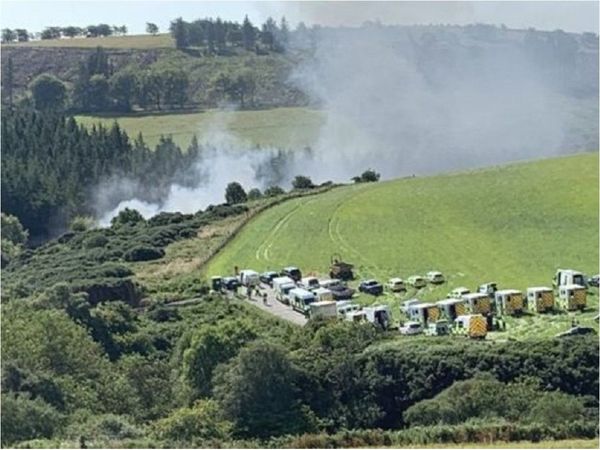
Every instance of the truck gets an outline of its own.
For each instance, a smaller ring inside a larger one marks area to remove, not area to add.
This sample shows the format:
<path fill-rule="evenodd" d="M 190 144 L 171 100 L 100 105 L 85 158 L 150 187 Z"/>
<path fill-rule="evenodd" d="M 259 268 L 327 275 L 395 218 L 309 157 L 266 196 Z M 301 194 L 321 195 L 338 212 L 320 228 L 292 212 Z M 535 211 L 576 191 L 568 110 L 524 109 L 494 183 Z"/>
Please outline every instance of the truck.
<path fill-rule="evenodd" d="M 363 310 L 365 313 L 368 321 L 386 330 L 390 325 L 391 321 L 391 314 L 390 307 L 386 305 L 380 305 L 376 306 L 366 307 Z"/>
<path fill-rule="evenodd" d="M 465 303 L 467 311 L 471 314 L 480 314 L 487 315 L 491 313 L 492 307 L 491 300 L 487 293 L 474 293 L 472 294 L 467 294 L 462 297 Z"/>
<path fill-rule="evenodd" d="M 434 322 L 429 323 L 425 330 L 425 334 L 431 336 L 445 336 L 450 334 L 450 326 L 448 320 L 441 319 Z"/>
<path fill-rule="evenodd" d="M 523 295 L 521 291 L 513 289 L 505 289 L 496 291 L 494 299 L 494 307 L 497 314 L 502 315 L 520 315 L 526 310 L 526 306 L 523 300 Z"/>
<path fill-rule="evenodd" d="M 292 289 L 296 288 L 296 283 L 290 278 L 286 276 L 282 277 L 278 277 L 273 279 L 273 288 L 275 292 L 275 296 L 277 300 L 285 304 L 289 304 L 289 293 Z"/>
<path fill-rule="evenodd" d="M 344 315 L 344 320 L 351 322 L 356 323 L 366 322 L 367 320 L 366 314 L 363 310 L 360 310 L 356 311 L 350 311 Z"/>
<path fill-rule="evenodd" d="M 351 299 L 356 291 L 348 286 L 343 282 L 338 280 L 329 279 L 331 280 L 324 280 L 320 282 L 320 286 L 327 289 L 331 290 L 334 298 L 337 301 Z"/>
<path fill-rule="evenodd" d="M 312 291 L 316 297 L 317 301 L 335 301 L 333 294 L 331 290 L 324 288 L 320 287 L 313 290 Z"/>
<path fill-rule="evenodd" d="M 281 275 L 290 277 L 291 278 L 296 282 L 300 281 L 302 277 L 302 274 L 300 270 L 296 267 L 292 266 L 289 266 L 282 269 Z"/>
<path fill-rule="evenodd" d="M 442 316 L 451 321 L 454 321 L 458 316 L 463 315 L 467 313 L 466 303 L 464 299 L 446 299 L 438 302 L 436 304 L 440 310 Z"/>
<path fill-rule="evenodd" d="M 288 296 L 290 304 L 293 309 L 303 314 L 308 316 L 310 313 L 310 304 L 315 302 L 315 297 L 313 293 L 304 289 L 300 288 L 295 288 L 290 290 Z"/>
<path fill-rule="evenodd" d="M 586 306 L 587 291 L 584 286 L 576 284 L 567 284 L 559 286 L 559 295 L 558 302 L 562 309 L 569 311 L 579 310 L 583 311 Z"/>
<path fill-rule="evenodd" d="M 437 321 L 440 317 L 440 311 L 437 305 L 432 303 L 420 303 L 409 306 L 408 311 L 408 316 L 413 320 L 422 323 L 425 327 L 428 323 Z"/>
<path fill-rule="evenodd" d="M 345 317 L 350 313 L 356 312 L 360 310 L 360 305 L 356 304 L 351 301 L 340 301 L 336 302 L 337 312 L 337 313 L 340 318 L 344 318 Z"/>
<path fill-rule="evenodd" d="M 587 287 L 586 280 L 584 274 L 578 271 L 571 269 L 558 269 L 553 279 L 553 287 L 557 289 L 564 285 L 577 285 Z"/>
<path fill-rule="evenodd" d="M 308 276 L 310 277 L 305 277 L 301 279 L 298 283 L 298 286 L 307 290 L 313 290 L 319 287 L 320 286 L 318 278 Z"/>
<path fill-rule="evenodd" d="M 538 313 L 543 313 L 552 311 L 554 308 L 554 293 L 552 289 L 547 287 L 531 287 L 527 289 L 527 306 L 530 311 L 534 311 Z"/>
<path fill-rule="evenodd" d="M 454 289 L 447 295 L 447 298 L 458 298 L 458 299 L 462 298 L 466 295 L 471 293 L 471 292 L 468 288 L 464 287 L 458 287 Z"/>
<path fill-rule="evenodd" d="M 472 314 L 468 315 L 463 315 L 456 318 L 454 322 L 454 334 L 463 335 L 473 339 L 484 339 L 487 334 L 487 320 L 480 314 Z"/>
<path fill-rule="evenodd" d="M 489 282 L 483 284 L 478 287 L 478 293 L 486 294 L 488 296 L 492 299 L 494 298 L 495 293 L 498 289 L 497 284 L 496 282 Z"/>
<path fill-rule="evenodd" d="M 309 304 L 309 317 L 312 319 L 335 319 L 337 316 L 337 309 L 336 302 L 332 301 L 316 301 Z"/>
<path fill-rule="evenodd" d="M 400 325 L 399 330 L 400 334 L 405 335 L 415 335 L 423 333 L 423 327 L 421 323 L 419 322 L 414 321 L 410 321 L 402 325 Z"/>
<path fill-rule="evenodd" d="M 350 263 L 344 262 L 339 254 L 331 255 L 331 261 L 329 274 L 330 278 L 343 280 L 345 281 L 354 279 L 354 275 L 353 270 L 354 266 Z"/>
<path fill-rule="evenodd" d="M 241 285 L 248 287 L 252 287 L 260 285 L 260 278 L 257 272 L 253 270 L 246 269 L 240 271 L 238 276 L 240 281 Z"/>

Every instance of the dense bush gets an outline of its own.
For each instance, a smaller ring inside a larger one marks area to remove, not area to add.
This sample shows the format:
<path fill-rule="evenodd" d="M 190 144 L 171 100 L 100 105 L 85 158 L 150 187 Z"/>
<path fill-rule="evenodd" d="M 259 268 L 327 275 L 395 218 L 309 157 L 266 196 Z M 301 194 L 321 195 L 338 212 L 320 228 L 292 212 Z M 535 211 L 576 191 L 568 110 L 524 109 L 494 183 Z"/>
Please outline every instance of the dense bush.
<path fill-rule="evenodd" d="M 123 256 L 126 261 L 134 262 L 137 261 L 146 261 L 158 259 L 164 257 L 164 250 L 155 247 L 145 246 L 139 246 L 133 248 L 126 252 Z"/>

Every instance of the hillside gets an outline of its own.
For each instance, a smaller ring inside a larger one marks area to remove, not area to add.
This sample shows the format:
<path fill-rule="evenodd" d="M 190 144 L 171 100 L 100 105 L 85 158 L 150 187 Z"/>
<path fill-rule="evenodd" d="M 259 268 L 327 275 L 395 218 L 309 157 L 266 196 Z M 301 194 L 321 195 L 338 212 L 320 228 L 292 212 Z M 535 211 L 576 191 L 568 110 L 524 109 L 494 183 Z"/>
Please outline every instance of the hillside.
<path fill-rule="evenodd" d="M 65 38 L 57 39 L 37 40 L 26 42 L 7 44 L 3 44 L 3 48 L 94 48 L 98 46 L 102 46 L 108 49 L 144 49 L 175 48 L 174 41 L 170 34 L 165 33 L 153 36 L 148 34 L 139 35 L 119 36 L 97 37 L 93 38 L 89 37 Z"/>
<path fill-rule="evenodd" d="M 265 212 L 252 221 L 206 269 L 206 275 L 231 274 L 234 266 L 265 270 L 278 270 L 287 265 L 297 265 L 306 272 L 326 276 L 331 255 L 337 253 L 356 265 L 358 279 L 374 277 L 384 282 L 393 275 L 405 278 L 432 270 L 441 270 L 449 281 L 438 288 L 427 288 L 417 294 L 421 300 L 443 299 L 451 289 L 462 285 L 472 289 L 484 282 L 495 281 L 505 288 L 525 289 L 529 286 L 550 284 L 555 270 L 560 267 L 572 267 L 591 274 L 598 273 L 598 154 L 585 154 L 565 158 L 546 160 L 436 177 L 403 179 L 374 184 L 343 187 L 317 197 L 293 200 Z M 417 295 L 413 289 L 404 296 L 384 299 L 394 304 Z M 360 301 L 372 303 L 372 296 Z"/>

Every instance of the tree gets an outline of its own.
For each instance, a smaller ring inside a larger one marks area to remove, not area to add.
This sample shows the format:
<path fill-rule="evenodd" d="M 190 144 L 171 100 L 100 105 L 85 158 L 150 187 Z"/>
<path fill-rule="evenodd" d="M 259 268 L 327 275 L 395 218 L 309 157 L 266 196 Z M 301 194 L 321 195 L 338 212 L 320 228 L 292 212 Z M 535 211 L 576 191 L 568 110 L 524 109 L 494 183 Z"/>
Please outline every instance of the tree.
<path fill-rule="evenodd" d="M 29 41 L 29 34 L 27 30 L 25 29 L 15 29 L 15 34 L 16 32 L 18 42 L 25 42 Z"/>
<path fill-rule="evenodd" d="M 225 196 L 227 204 L 235 204 L 244 203 L 247 201 L 247 197 L 246 193 L 243 188 L 240 184 L 236 182 L 232 182 L 227 185 Z"/>
<path fill-rule="evenodd" d="M 61 37 L 62 29 L 59 27 L 47 27 L 42 31 L 41 35 L 41 39 L 45 40 L 52 39 L 57 39 Z"/>
<path fill-rule="evenodd" d="M 22 225 L 19 221 L 17 217 L 2 212 L 0 215 L 2 238 L 7 240 L 15 244 L 19 245 L 23 245 L 27 242 L 28 236 L 28 231 L 24 229 Z"/>
<path fill-rule="evenodd" d="M 113 27 L 107 24 L 98 24 L 96 27 L 96 32 L 98 36 L 106 37 L 112 35 L 113 33 Z"/>
<path fill-rule="evenodd" d="M 224 440 L 230 438 L 232 424 L 224 419 L 221 411 L 217 403 L 212 400 L 198 400 L 191 407 L 181 408 L 174 411 L 167 417 L 160 420 L 155 425 L 154 432 L 159 439 L 165 440 L 190 442 L 193 443 L 197 442 L 201 445 L 202 441 L 206 441 L 215 439 Z"/>
<path fill-rule="evenodd" d="M 260 190 L 261 189 L 256 188 L 252 188 L 248 193 L 248 200 L 255 200 L 259 199 L 263 197 L 263 195 Z"/>
<path fill-rule="evenodd" d="M 3 29 L 2 28 L 1 37 L 2 43 L 10 43 L 16 40 L 17 38 L 17 34 L 13 30 L 7 28 Z"/>
<path fill-rule="evenodd" d="M 42 74 L 33 80 L 29 87 L 31 91 L 36 109 L 43 110 L 58 110 L 63 108 L 66 98 L 66 88 L 63 82 L 54 76 L 49 74 Z"/>
<path fill-rule="evenodd" d="M 377 182 L 380 178 L 380 174 L 371 169 L 368 169 L 359 176 L 356 176 L 351 179 L 356 183 L 367 182 Z"/>
<path fill-rule="evenodd" d="M 280 195 L 283 195 L 285 192 L 281 187 L 277 186 L 271 186 L 267 188 L 266 188 L 264 192 L 264 196 L 268 197 L 272 197 Z"/>
<path fill-rule="evenodd" d="M 91 77 L 89 81 L 88 94 L 88 106 L 91 111 L 102 111 L 107 109 L 109 105 L 109 92 L 110 88 L 108 80 L 104 75 L 96 74 Z"/>
<path fill-rule="evenodd" d="M 242 29 L 242 35 L 244 48 L 247 50 L 251 50 L 254 49 L 256 38 L 255 28 L 254 27 L 246 15 L 243 22 Z"/>
<path fill-rule="evenodd" d="M 266 342 L 255 342 L 241 350 L 238 356 L 225 366 L 221 366 L 221 370 L 216 376 L 215 397 L 221 406 L 225 417 L 233 422 L 236 430 L 240 435 L 264 438 L 271 436 L 300 433 L 311 428 L 306 409 L 301 407 L 299 399 L 299 390 L 296 384 L 299 376 L 297 369 L 291 363 L 284 349 L 278 345 Z"/>
<path fill-rule="evenodd" d="M 124 69 L 113 75 L 110 79 L 110 96 L 115 99 L 117 104 L 117 108 L 122 111 L 130 111 L 137 87 L 137 79 L 135 74 L 132 70 Z"/>
<path fill-rule="evenodd" d="M 180 16 L 175 21 L 171 21 L 170 30 L 172 36 L 175 41 L 176 47 L 178 49 L 186 48 L 189 44 L 188 37 L 188 32 L 186 24 Z"/>
<path fill-rule="evenodd" d="M 153 35 L 157 35 L 159 32 L 159 28 L 155 23 L 147 22 L 146 25 L 146 33 Z"/>
<path fill-rule="evenodd" d="M 70 38 L 74 38 L 75 36 L 79 36 L 83 34 L 83 29 L 79 27 L 73 26 L 62 27 L 62 34 Z"/>
<path fill-rule="evenodd" d="M 294 189 L 310 189 L 314 187 L 312 180 L 308 177 L 300 175 L 297 175 L 292 182 L 292 185 Z"/>
<path fill-rule="evenodd" d="M 187 88 L 189 83 L 187 74 L 184 70 L 171 68 L 159 70 L 158 74 L 161 79 L 161 85 L 163 88 L 163 95 L 165 103 L 170 104 L 178 104 L 181 108 L 185 104 Z"/>
<path fill-rule="evenodd" d="M 144 223 L 145 221 L 144 217 L 137 210 L 128 208 L 124 208 L 115 217 L 111 219 L 111 226 L 131 225 L 135 225 L 139 223 Z"/>
<path fill-rule="evenodd" d="M 5 83 L 6 96 L 8 99 L 8 104 L 11 109 L 13 105 L 14 80 L 14 74 L 13 61 L 12 56 L 8 56 L 7 62 L 7 66 L 5 79 Z"/>
<path fill-rule="evenodd" d="M 285 17 L 282 17 L 280 23 L 280 27 L 278 43 L 284 50 L 289 41 L 289 27 L 287 21 Z"/>

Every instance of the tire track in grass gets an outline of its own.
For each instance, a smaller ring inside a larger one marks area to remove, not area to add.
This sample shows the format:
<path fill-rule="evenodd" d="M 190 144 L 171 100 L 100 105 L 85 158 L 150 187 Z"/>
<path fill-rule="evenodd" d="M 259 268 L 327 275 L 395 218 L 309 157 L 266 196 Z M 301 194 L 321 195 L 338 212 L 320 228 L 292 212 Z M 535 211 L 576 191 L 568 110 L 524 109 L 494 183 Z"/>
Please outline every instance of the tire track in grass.
<path fill-rule="evenodd" d="M 266 247 L 269 241 L 272 237 L 285 223 L 297 210 L 301 206 L 300 202 L 295 206 L 286 214 L 279 219 L 273 228 L 257 248 L 255 255 L 256 260 L 262 260 L 260 255 L 262 251 L 265 260 L 268 260 L 267 255 L 267 249 Z"/>

